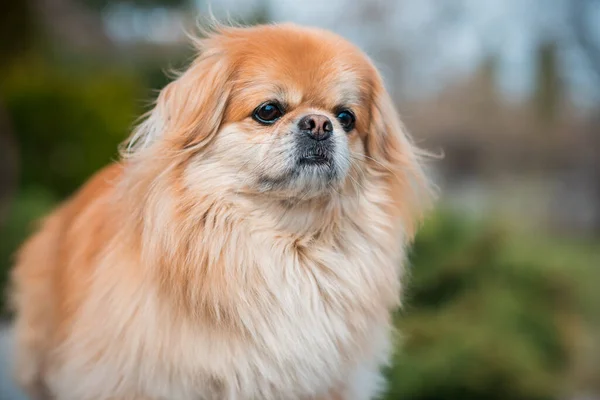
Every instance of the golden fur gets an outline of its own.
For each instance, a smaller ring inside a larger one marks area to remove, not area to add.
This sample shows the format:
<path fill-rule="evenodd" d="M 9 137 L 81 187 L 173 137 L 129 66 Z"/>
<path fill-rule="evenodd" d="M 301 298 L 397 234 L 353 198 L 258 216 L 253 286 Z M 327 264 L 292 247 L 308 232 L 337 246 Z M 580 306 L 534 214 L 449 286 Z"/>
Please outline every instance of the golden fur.
<path fill-rule="evenodd" d="M 379 368 L 390 354 L 391 311 L 399 305 L 404 254 L 420 216 L 427 188 L 415 149 L 405 133 L 375 66 L 356 48 L 333 33 L 286 24 L 248 28 L 223 28 L 196 42 L 200 53 L 190 67 L 160 93 L 156 105 L 125 145 L 123 160 L 102 170 L 49 217 L 21 249 L 13 275 L 17 343 L 16 378 L 34 399 L 88 400 L 155 399 L 370 399 L 380 390 Z M 284 183 L 281 177 L 289 163 L 289 128 L 307 112 L 319 112 L 333 119 L 340 178 L 324 184 L 316 172 Z M 263 126 L 250 117 L 255 106 L 275 97 L 286 104 L 286 113 L 275 125 Z M 353 108 L 357 127 L 347 134 L 341 130 L 333 112 L 340 103 Z"/>

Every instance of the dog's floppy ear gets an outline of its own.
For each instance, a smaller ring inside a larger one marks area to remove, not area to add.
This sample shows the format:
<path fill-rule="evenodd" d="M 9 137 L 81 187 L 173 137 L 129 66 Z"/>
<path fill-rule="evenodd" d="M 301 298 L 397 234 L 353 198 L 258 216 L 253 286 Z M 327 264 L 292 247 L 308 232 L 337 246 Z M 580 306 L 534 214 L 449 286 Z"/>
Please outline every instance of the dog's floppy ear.
<path fill-rule="evenodd" d="M 202 53 L 184 73 L 161 90 L 154 108 L 147 114 L 146 118 L 135 130 L 122 149 L 125 156 L 136 154 L 137 152 L 152 147 L 156 142 L 167 141 L 170 149 L 186 150 L 203 148 L 214 137 L 221 125 L 231 90 L 230 83 L 230 69 L 225 54 L 215 47 L 205 46 Z"/>
<path fill-rule="evenodd" d="M 411 239 L 421 218 L 423 211 L 430 203 L 430 186 L 423 170 L 421 158 L 425 153 L 414 145 L 399 117 L 392 99 L 385 89 L 381 79 L 378 75 L 373 92 L 370 127 L 366 140 L 367 161 L 372 171 L 389 180 L 393 189 L 390 195 L 406 232 L 407 241 Z"/>

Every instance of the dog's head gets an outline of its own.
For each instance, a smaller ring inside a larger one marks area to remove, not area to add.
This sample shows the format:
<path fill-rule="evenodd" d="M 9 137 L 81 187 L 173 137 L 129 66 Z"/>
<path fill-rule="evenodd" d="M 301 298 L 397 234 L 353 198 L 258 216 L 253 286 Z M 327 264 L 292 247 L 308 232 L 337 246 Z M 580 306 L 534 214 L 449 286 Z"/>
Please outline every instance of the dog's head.
<path fill-rule="evenodd" d="M 245 28 L 221 28 L 197 42 L 200 54 L 190 67 L 160 93 L 156 106 L 132 136 L 128 149 L 133 154 L 153 154 L 147 159 L 168 158 L 185 167 L 184 185 L 193 190 L 217 193 L 240 193 L 298 202 L 317 198 L 322 199 L 346 195 L 353 196 L 374 179 L 388 186 L 388 193 L 399 212 L 406 215 L 415 202 L 412 195 L 423 177 L 416 152 L 406 135 L 376 68 L 360 50 L 340 37 L 329 32 L 286 24 Z"/>

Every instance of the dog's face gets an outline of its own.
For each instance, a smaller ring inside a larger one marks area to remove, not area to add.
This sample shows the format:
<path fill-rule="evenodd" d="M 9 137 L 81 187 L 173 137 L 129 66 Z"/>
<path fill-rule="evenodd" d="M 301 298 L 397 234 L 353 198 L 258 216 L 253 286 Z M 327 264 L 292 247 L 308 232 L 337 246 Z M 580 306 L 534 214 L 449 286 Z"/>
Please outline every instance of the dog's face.
<path fill-rule="evenodd" d="M 265 28 L 247 32 L 244 37 L 231 41 L 227 47 L 234 66 L 233 80 L 221 129 L 216 138 L 213 148 L 240 178 L 248 189 L 266 193 L 308 197 L 340 189 L 346 180 L 353 164 L 364 159 L 364 142 L 370 119 L 369 105 L 372 94 L 374 78 L 371 66 L 352 45 L 322 32 Z"/>
<path fill-rule="evenodd" d="M 363 53 L 345 40 L 329 32 L 289 25 L 247 28 L 227 28 L 198 41 L 201 54 L 189 69 L 162 91 L 155 109 L 134 135 L 133 148 L 158 147 L 158 154 L 175 154 L 186 167 L 186 183 L 191 187 L 201 180 L 215 191 L 233 191 L 296 199 L 308 199 L 325 195 L 341 194 L 346 190 L 361 190 L 361 182 L 374 176 L 388 175 L 390 185 L 401 185 L 417 178 L 420 172 L 413 149 L 404 132 L 376 69 Z"/>

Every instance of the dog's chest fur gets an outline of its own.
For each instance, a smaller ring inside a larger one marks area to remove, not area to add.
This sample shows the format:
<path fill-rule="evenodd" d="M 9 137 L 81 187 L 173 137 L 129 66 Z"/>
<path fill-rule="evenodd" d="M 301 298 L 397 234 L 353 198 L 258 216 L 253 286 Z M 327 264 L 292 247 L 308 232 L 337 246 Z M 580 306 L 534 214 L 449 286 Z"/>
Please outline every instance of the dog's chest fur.
<path fill-rule="evenodd" d="M 333 388 L 344 387 L 351 399 L 368 398 L 372 394 L 377 367 L 387 356 L 389 327 L 389 310 L 397 304 L 400 243 L 393 245 L 393 239 L 377 241 L 388 221 L 373 220 L 360 226 L 354 223 L 337 230 L 336 237 L 303 237 L 279 233 L 220 214 L 213 222 L 220 235 L 202 241 L 205 251 L 198 259 L 208 262 L 212 272 L 204 272 L 204 279 L 219 271 L 221 279 L 211 277 L 201 290 L 210 294 L 195 300 L 203 310 L 196 318 L 165 305 L 159 290 L 149 283 L 140 287 L 128 285 L 127 278 L 110 286 L 100 276 L 64 350 L 70 355 L 54 382 L 70 386 L 66 393 L 75 393 L 77 399 L 103 399 L 120 392 L 124 396 L 144 396 L 154 399 L 310 399 L 323 395 Z M 98 267 L 119 270 L 119 265 Z M 84 359 L 83 354 L 94 354 L 94 359 Z M 199 278 L 191 274 L 186 278 L 192 282 Z M 352 389 L 352 384 L 371 387 Z"/>

